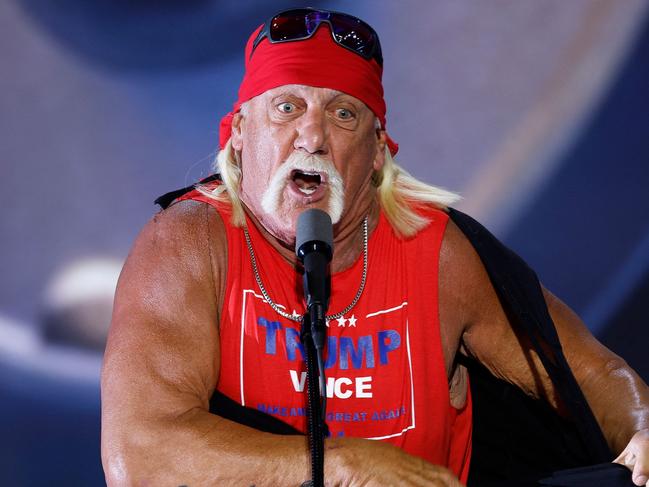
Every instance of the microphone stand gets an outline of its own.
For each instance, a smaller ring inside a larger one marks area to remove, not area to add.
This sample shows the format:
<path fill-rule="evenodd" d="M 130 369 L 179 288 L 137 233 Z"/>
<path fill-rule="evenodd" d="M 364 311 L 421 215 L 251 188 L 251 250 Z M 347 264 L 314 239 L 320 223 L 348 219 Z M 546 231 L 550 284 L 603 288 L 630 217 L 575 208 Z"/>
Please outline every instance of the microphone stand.
<path fill-rule="evenodd" d="M 308 209 L 301 213 L 296 224 L 296 255 L 304 266 L 303 285 L 307 308 L 302 320 L 301 339 L 305 352 L 307 392 L 307 411 L 308 435 L 311 454 L 311 480 L 302 484 L 303 487 L 324 487 L 324 437 L 330 435 L 325 421 L 326 403 L 326 385 L 323 355 L 326 341 L 326 313 L 329 301 L 331 284 L 328 266 L 333 254 L 333 232 L 331 219 L 327 213 L 317 209 Z"/>
<path fill-rule="evenodd" d="M 312 479 L 303 483 L 301 487 L 324 487 L 324 438 L 330 434 L 325 421 L 326 411 L 326 388 L 322 350 L 323 340 L 318 340 L 318 335 L 323 336 L 325 327 L 324 312 L 318 313 L 313 310 L 317 306 L 312 306 L 302 319 L 301 340 L 305 348 L 306 360 L 307 404 L 307 418 L 308 434 L 311 456 Z M 317 317 L 311 315 L 322 315 Z"/>

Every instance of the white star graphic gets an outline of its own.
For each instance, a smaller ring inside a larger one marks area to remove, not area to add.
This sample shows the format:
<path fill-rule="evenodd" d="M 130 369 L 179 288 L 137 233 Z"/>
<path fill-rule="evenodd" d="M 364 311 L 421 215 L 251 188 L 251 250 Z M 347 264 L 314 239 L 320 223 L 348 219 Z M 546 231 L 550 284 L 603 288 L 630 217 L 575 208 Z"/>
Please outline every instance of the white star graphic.
<path fill-rule="evenodd" d="M 341 315 L 341 317 L 337 319 L 338 325 L 338 327 L 345 327 L 345 323 L 347 320 L 343 317 Z"/>
<path fill-rule="evenodd" d="M 349 327 L 356 327 L 356 322 L 357 320 L 353 314 L 348 320 L 349 322 Z"/>

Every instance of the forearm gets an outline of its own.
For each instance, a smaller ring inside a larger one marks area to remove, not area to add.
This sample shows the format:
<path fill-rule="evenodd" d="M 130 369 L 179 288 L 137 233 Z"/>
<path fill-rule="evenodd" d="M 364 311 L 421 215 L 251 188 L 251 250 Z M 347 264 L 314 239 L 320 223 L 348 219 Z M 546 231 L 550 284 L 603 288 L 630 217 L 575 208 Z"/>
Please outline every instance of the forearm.
<path fill-rule="evenodd" d="M 306 437 L 277 435 L 260 432 L 213 415 L 203 410 L 196 410 L 170 422 L 137 422 L 148 426 L 120 428 L 120 432 L 112 432 L 109 425 L 102 446 L 102 455 L 108 487 L 135 486 L 154 486 L 187 487 L 223 485 L 252 486 L 298 486 L 311 477 L 310 458 Z M 462 487 L 456 477 L 444 467 L 436 466 L 386 443 L 355 438 L 336 438 L 325 440 L 325 484 L 329 487 L 365 485 L 396 485 Z"/>
<path fill-rule="evenodd" d="M 615 455 L 621 452 L 635 433 L 649 427 L 649 388 L 633 369 L 623 360 L 595 339 L 578 316 L 557 298 L 548 291 L 544 290 L 546 299 L 552 318 L 555 323 L 568 362 L 604 434 L 610 448 Z"/>
<path fill-rule="evenodd" d="M 612 450 L 616 456 L 623 450 L 633 435 L 640 430 L 649 428 L 649 389 L 642 379 L 619 357 L 613 356 L 602 364 L 597 370 L 591 372 L 591 379 L 583 382 L 582 388 Z"/>
<path fill-rule="evenodd" d="M 103 449 L 104 465 L 108 485 L 112 487 L 138 485 L 200 486 L 205 485 L 253 485 L 258 486 L 293 485 L 298 486 L 309 477 L 309 458 L 306 438 L 302 436 L 281 436 L 260 432 L 213 415 L 202 409 L 195 409 L 179 418 L 162 421 L 138 421 L 137 425 L 122 427 L 107 436 Z"/>

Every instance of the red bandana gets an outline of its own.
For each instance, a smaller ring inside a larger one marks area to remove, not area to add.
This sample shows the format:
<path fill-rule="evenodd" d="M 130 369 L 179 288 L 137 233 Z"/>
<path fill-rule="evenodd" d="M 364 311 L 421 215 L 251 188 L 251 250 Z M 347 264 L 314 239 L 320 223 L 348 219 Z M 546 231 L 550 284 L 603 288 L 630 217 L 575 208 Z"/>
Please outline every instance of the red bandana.
<path fill-rule="evenodd" d="M 334 89 L 348 94 L 364 102 L 378 118 L 384 130 L 386 125 L 386 105 L 383 97 L 382 68 L 374 59 L 368 61 L 359 55 L 340 46 L 333 41 L 329 27 L 323 24 L 311 39 L 299 41 L 272 44 L 266 39 L 260 42 L 251 58 L 252 45 L 262 26 L 255 30 L 248 40 L 245 51 L 245 72 L 233 110 L 221 119 L 219 138 L 221 149 L 225 146 L 231 135 L 231 126 L 233 115 L 239 111 L 241 104 L 270 89 L 289 84 L 297 84 Z M 399 146 L 387 136 L 387 141 L 391 154 L 395 155 Z"/>

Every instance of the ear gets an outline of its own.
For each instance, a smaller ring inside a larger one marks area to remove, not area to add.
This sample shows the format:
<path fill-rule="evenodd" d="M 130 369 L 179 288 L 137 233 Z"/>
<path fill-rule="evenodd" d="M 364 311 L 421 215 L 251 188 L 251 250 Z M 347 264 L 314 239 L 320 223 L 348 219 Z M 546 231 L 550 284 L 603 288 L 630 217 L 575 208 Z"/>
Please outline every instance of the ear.
<path fill-rule="evenodd" d="M 232 145 L 233 149 L 237 151 L 241 151 L 243 143 L 242 132 L 243 120 L 243 116 L 240 112 L 236 112 L 233 116 L 231 127 L 232 127 L 231 136 Z"/>
<path fill-rule="evenodd" d="M 374 161 L 373 165 L 374 171 L 380 171 L 385 163 L 385 150 L 387 142 L 386 139 L 386 134 L 385 130 L 378 129 L 376 130 L 377 138 L 377 150 Z"/>

